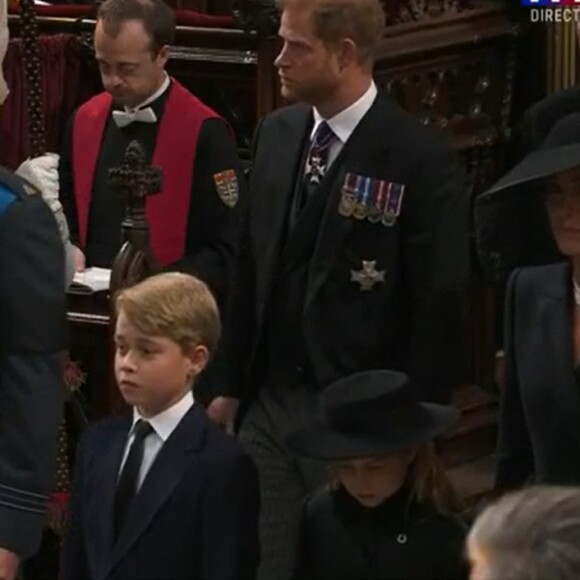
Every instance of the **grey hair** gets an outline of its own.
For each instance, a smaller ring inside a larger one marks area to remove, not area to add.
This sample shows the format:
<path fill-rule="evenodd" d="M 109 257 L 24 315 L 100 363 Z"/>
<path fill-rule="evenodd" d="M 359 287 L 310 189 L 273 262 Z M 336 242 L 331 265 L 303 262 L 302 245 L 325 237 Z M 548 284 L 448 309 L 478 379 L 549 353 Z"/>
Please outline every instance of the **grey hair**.
<path fill-rule="evenodd" d="M 578 580 L 580 576 L 580 488 L 536 486 L 508 494 L 485 509 L 478 517 L 469 534 L 468 543 L 484 555 L 487 566 L 486 580 Z"/>

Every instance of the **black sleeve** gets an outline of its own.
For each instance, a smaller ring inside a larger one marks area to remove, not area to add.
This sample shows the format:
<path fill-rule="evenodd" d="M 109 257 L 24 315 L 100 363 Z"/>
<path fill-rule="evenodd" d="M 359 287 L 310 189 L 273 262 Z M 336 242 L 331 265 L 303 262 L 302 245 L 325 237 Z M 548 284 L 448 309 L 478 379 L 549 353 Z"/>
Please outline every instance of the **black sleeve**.
<path fill-rule="evenodd" d="M 255 266 L 251 247 L 249 222 L 251 211 L 251 195 L 249 195 L 241 214 L 242 224 L 238 250 L 236 256 L 232 289 L 227 302 L 222 312 L 223 324 L 223 335 L 217 354 L 196 389 L 196 393 L 201 392 L 203 400 L 208 401 L 217 396 L 226 396 L 241 399 L 245 399 L 245 366 L 253 340 L 255 303 Z M 254 159 L 263 118 L 258 124 L 254 134 L 252 152 L 252 159 Z"/>
<path fill-rule="evenodd" d="M 470 248 L 469 223 L 469 196 L 464 175 L 455 155 L 446 144 L 436 142 L 423 156 L 421 167 L 416 172 L 417 176 L 406 200 L 408 204 L 403 219 L 403 274 L 406 290 L 411 296 L 411 325 L 407 367 L 426 400 L 448 403 L 452 390 L 459 385 L 465 330 L 465 291 L 469 278 Z"/>
<path fill-rule="evenodd" d="M 310 550 L 308 516 L 308 500 L 305 500 L 302 510 L 300 522 L 298 542 L 297 543 L 296 557 L 292 579 L 293 580 L 313 580 L 313 573 L 310 561 Z"/>
<path fill-rule="evenodd" d="M 73 175 L 72 160 L 72 132 L 74 113 L 66 127 L 63 134 L 59 163 L 59 196 L 68 225 L 70 234 L 70 241 L 75 245 L 80 247 L 77 213 L 74 195 Z"/>
<path fill-rule="evenodd" d="M 87 432 L 85 432 L 77 447 L 75 462 L 75 471 L 72 486 L 72 490 L 68 510 L 66 533 L 61 554 L 60 569 L 60 580 L 79 580 L 83 578 L 90 578 L 84 537 L 84 523 L 83 500 L 84 494 L 85 452 L 87 441 Z"/>
<path fill-rule="evenodd" d="M 456 515 L 439 515 L 441 525 L 440 529 L 435 529 L 433 537 L 436 557 L 439 558 L 440 564 L 438 567 L 441 575 L 436 577 L 448 580 L 468 580 L 470 569 L 465 547 L 465 542 L 469 527 L 463 519 Z"/>
<path fill-rule="evenodd" d="M 45 516 L 46 502 L 53 481 L 56 455 L 57 429 L 61 418 L 64 392 L 60 355 L 66 346 L 66 299 L 62 281 L 64 277 L 64 250 L 52 212 L 39 195 L 14 201 L 0 218 L 0 545 L 26 558 L 32 555 L 38 547 Z"/>
<path fill-rule="evenodd" d="M 522 403 L 514 348 L 515 322 L 515 310 L 517 306 L 517 289 L 519 270 L 514 270 L 507 285 L 504 328 L 504 341 L 506 372 L 505 383 L 501 393 L 498 433 L 498 458 L 496 480 L 496 487 L 500 490 L 514 489 L 523 485 L 532 477 L 534 472 L 533 455 L 528 425 L 526 420 Z"/>
<path fill-rule="evenodd" d="M 246 201 L 246 187 L 243 173 L 234 140 L 226 123 L 220 119 L 210 119 L 203 122 L 198 140 L 193 179 L 187 232 L 185 256 L 169 268 L 187 272 L 197 276 L 206 282 L 215 294 L 219 304 L 223 307 L 231 290 L 235 257 L 238 250 L 241 231 L 242 218 Z M 215 184 L 221 178 L 226 180 L 224 186 L 230 189 L 226 193 Z"/>
<path fill-rule="evenodd" d="M 260 496 L 257 469 L 249 456 L 240 453 L 237 457 L 223 460 L 211 478 L 203 498 L 200 532 L 200 537 L 195 544 L 202 546 L 199 577 L 215 580 L 230 580 L 255 579 L 260 556 L 260 548 L 258 526 L 260 506 Z"/>

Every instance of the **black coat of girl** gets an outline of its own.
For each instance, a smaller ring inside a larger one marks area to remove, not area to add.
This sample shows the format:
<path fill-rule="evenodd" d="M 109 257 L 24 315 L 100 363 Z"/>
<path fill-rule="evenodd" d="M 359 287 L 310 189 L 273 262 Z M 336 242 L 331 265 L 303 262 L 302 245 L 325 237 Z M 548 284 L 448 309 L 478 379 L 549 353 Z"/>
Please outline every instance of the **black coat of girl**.
<path fill-rule="evenodd" d="M 307 501 L 303 515 L 301 545 L 294 580 L 462 580 L 468 577 L 468 568 L 463 556 L 463 544 L 467 528 L 457 518 L 440 514 L 433 506 L 420 503 L 414 500 L 408 487 L 404 486 L 396 494 L 375 508 L 366 508 L 360 504 L 342 488 L 320 492 Z"/>

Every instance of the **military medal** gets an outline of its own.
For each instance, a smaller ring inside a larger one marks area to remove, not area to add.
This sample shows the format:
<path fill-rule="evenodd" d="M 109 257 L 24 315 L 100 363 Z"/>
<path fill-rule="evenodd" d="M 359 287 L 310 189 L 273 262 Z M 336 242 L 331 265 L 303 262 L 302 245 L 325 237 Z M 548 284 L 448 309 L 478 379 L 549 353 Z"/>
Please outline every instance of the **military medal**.
<path fill-rule="evenodd" d="M 400 213 L 403 195 L 404 194 L 405 186 L 400 184 L 390 183 L 382 218 L 383 225 L 390 227 L 395 224 Z"/>
<path fill-rule="evenodd" d="M 368 221 L 372 223 L 377 223 L 381 222 L 383 211 L 383 203 L 385 199 L 385 185 L 386 185 L 384 181 L 374 181 L 373 186 L 374 191 L 373 194 L 374 203 L 369 207 Z"/>
<path fill-rule="evenodd" d="M 357 201 L 353 213 L 353 217 L 358 220 L 363 220 L 367 218 L 369 214 L 368 198 L 370 197 L 371 181 L 368 177 L 357 176 Z"/>
<path fill-rule="evenodd" d="M 386 270 L 377 270 L 376 268 L 377 260 L 368 261 L 362 260 L 362 268 L 359 270 L 351 270 L 351 281 L 360 284 L 360 291 L 372 291 L 375 284 L 384 283 Z"/>
<path fill-rule="evenodd" d="M 338 210 L 340 214 L 345 217 L 349 217 L 352 216 L 356 203 L 356 196 L 354 193 L 347 191 L 343 189 L 342 194 L 340 201 Z"/>
<path fill-rule="evenodd" d="M 355 189 L 354 188 L 354 184 L 356 177 L 353 173 L 347 173 L 341 192 L 341 197 L 338 208 L 339 214 L 344 217 L 348 217 L 352 216 L 356 203 L 357 198 Z"/>

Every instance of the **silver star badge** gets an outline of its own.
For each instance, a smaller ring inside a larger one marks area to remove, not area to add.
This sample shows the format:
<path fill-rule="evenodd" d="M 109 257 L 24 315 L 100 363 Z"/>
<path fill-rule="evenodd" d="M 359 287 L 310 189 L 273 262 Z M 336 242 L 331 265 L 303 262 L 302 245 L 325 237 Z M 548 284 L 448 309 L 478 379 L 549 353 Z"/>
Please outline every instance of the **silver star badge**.
<path fill-rule="evenodd" d="M 362 260 L 362 270 L 351 270 L 351 281 L 360 284 L 360 291 L 371 291 L 375 284 L 384 282 L 385 278 L 385 270 L 377 270 L 376 268 L 377 260 L 369 261 Z"/>

